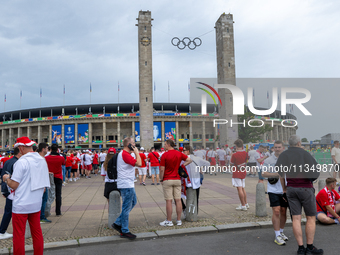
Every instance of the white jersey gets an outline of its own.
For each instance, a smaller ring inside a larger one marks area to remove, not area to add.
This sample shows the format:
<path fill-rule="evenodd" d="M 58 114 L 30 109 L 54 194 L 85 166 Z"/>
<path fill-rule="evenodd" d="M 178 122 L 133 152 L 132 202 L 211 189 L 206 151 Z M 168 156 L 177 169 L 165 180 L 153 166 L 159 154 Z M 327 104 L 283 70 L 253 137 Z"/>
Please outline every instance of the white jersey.
<path fill-rule="evenodd" d="M 218 156 L 220 161 L 225 161 L 226 151 L 222 149 L 217 150 L 216 152 Z"/>
<path fill-rule="evenodd" d="M 100 152 L 99 157 L 100 162 L 104 162 L 107 154 L 105 153 L 101 153 Z"/>
<path fill-rule="evenodd" d="M 212 150 L 208 151 L 208 152 L 207 156 L 211 158 L 215 157 L 216 156 L 216 152 Z"/>
<path fill-rule="evenodd" d="M 275 172 L 273 167 L 274 167 L 276 163 L 278 158 L 276 157 L 274 153 L 271 156 L 264 160 L 264 164 L 261 167 L 263 171 L 272 172 L 270 173 Z M 274 184 L 270 184 L 268 181 L 267 186 L 267 191 L 268 193 L 283 194 L 283 190 L 280 179 Z M 279 179 L 279 176 L 278 177 Z"/>

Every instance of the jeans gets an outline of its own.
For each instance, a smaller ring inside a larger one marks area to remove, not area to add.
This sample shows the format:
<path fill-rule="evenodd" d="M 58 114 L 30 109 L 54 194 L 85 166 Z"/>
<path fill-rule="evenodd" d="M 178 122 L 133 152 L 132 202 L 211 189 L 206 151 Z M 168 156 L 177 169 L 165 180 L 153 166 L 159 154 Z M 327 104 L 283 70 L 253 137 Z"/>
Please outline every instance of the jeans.
<path fill-rule="evenodd" d="M 72 167 L 66 167 L 66 172 L 65 176 L 67 173 L 67 178 L 70 179 L 70 175 Z"/>
<path fill-rule="evenodd" d="M 65 182 L 66 169 L 65 165 L 62 165 L 62 172 L 63 178 L 63 182 Z"/>
<path fill-rule="evenodd" d="M 134 188 L 122 188 L 124 189 L 119 189 L 122 199 L 122 211 L 119 217 L 116 219 L 115 224 L 122 227 L 121 228 L 122 232 L 124 233 L 128 233 L 129 231 L 128 224 L 129 226 L 129 214 L 133 207 L 136 205 L 137 201 L 135 190 Z"/>
<path fill-rule="evenodd" d="M 152 167 L 151 165 L 151 175 L 156 175 L 154 174 L 158 175 L 159 173 L 159 166 Z"/>
<path fill-rule="evenodd" d="M 46 219 L 45 215 L 45 211 L 46 205 L 48 198 L 48 191 L 47 187 L 44 193 L 43 194 L 42 201 L 41 212 L 40 217 L 41 221 L 42 219 Z"/>
<path fill-rule="evenodd" d="M 8 227 L 12 217 L 12 200 L 6 198 L 6 202 L 4 210 L 4 212 L 0 227 L 0 233 L 3 234 L 5 233 Z"/>
<path fill-rule="evenodd" d="M 62 180 L 58 178 L 54 178 L 55 188 L 56 206 L 55 204 L 56 215 L 61 215 L 61 206 L 62 200 L 61 196 L 62 190 Z"/>

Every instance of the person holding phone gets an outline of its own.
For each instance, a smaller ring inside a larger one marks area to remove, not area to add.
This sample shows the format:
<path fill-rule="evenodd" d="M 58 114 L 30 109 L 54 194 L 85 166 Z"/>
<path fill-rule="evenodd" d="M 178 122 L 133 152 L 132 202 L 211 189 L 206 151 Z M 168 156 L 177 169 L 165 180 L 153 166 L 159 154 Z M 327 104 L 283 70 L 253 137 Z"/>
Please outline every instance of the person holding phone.
<path fill-rule="evenodd" d="M 120 233 L 121 238 L 135 239 L 137 235 L 135 235 L 130 232 L 128 227 L 129 223 L 129 214 L 132 209 L 136 205 L 137 201 L 134 185 L 135 171 L 135 167 L 141 167 L 142 163 L 140 155 L 138 150 L 135 146 L 134 140 L 130 137 L 128 137 L 123 140 L 123 144 L 124 148 L 119 154 L 117 160 L 117 187 L 121 193 L 122 201 L 122 210 L 120 215 L 112 225 L 112 227 Z M 136 158 L 132 157 L 131 153 L 135 154 Z"/>

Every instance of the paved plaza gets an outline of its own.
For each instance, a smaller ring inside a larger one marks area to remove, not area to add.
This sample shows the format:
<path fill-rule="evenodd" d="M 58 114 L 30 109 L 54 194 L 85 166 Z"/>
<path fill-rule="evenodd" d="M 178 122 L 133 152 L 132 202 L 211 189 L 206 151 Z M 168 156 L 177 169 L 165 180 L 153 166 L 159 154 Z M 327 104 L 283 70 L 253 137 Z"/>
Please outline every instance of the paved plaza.
<path fill-rule="evenodd" d="M 108 228 L 108 218 L 107 199 L 103 196 L 104 186 L 104 181 L 100 175 L 95 176 L 90 179 L 81 178 L 78 182 L 72 182 L 63 187 L 62 194 L 62 217 L 55 217 L 54 204 L 52 206 L 52 214 L 49 218 L 53 223 L 41 225 L 43 231 L 45 242 L 51 242 L 81 238 L 117 235 L 117 232 Z M 205 174 L 205 178 L 201 189 L 199 207 L 198 222 L 188 222 L 184 221 L 181 227 L 174 226 L 169 228 L 183 228 L 247 222 L 254 222 L 267 221 L 271 220 L 271 210 L 269 206 L 269 202 L 267 197 L 267 217 L 255 217 L 255 191 L 258 178 L 246 177 L 246 187 L 247 197 L 250 208 L 248 211 L 236 211 L 235 208 L 240 204 L 236 188 L 232 187 L 231 182 L 231 174 L 224 174 L 218 173 L 217 176 L 213 175 Z M 165 202 L 161 185 L 151 185 L 151 179 L 146 179 L 147 186 L 142 186 L 136 183 L 136 190 L 138 202 L 130 214 L 130 230 L 134 233 L 148 232 L 167 229 L 158 225 L 165 219 Z M 0 241 L 1 248 L 12 246 L 12 239 Z M 3 212 L 5 199 L 0 199 L 1 215 Z M 12 227 L 11 223 L 8 232 L 12 234 Z M 27 239 L 26 244 L 31 244 L 31 239 Z M 175 220 L 175 210 L 173 210 L 173 220 Z M 327 178 L 329 174 L 325 174 L 321 177 Z"/>

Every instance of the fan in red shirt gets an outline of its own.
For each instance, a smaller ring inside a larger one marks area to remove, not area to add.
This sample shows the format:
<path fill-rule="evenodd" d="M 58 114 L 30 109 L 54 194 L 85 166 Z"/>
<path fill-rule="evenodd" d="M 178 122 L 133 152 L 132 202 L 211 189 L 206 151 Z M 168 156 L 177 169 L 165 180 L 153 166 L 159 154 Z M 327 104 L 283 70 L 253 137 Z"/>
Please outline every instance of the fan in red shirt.
<path fill-rule="evenodd" d="M 319 192 L 316 197 L 316 201 L 317 213 L 316 217 L 321 223 L 326 224 L 333 224 L 335 223 L 340 224 L 339 219 L 340 221 L 340 215 L 339 217 L 340 209 L 340 203 L 335 203 L 336 201 L 340 201 L 340 195 L 336 192 L 335 187 L 336 189 L 336 181 L 338 181 L 334 178 L 327 178 L 326 181 L 326 186 L 321 190 Z"/>
<path fill-rule="evenodd" d="M 98 173 L 98 164 L 99 164 L 98 160 L 99 156 L 98 157 L 97 151 L 94 151 L 93 163 L 92 163 L 95 174 L 96 177 Z"/>
<path fill-rule="evenodd" d="M 70 180 L 71 182 L 73 178 L 73 181 L 76 181 L 77 179 L 78 164 L 81 160 L 77 157 L 77 153 L 75 152 L 74 151 L 73 155 L 70 156 L 72 162 L 70 163 L 72 164 L 71 167 L 71 176 Z"/>
<path fill-rule="evenodd" d="M 146 186 L 146 182 L 145 184 L 147 170 L 146 163 L 146 155 L 144 154 L 144 150 L 145 151 L 143 147 L 141 147 L 140 150 L 139 154 L 141 158 L 142 164 L 140 167 L 137 167 L 138 171 L 139 178 L 140 184 Z"/>
<path fill-rule="evenodd" d="M 181 183 L 180 176 L 178 172 L 179 167 L 182 160 L 185 161 L 183 165 L 186 166 L 192 162 L 190 158 L 184 154 L 178 151 L 174 150 L 175 145 L 173 140 L 169 139 L 165 141 L 165 148 L 167 151 L 162 155 L 160 165 L 160 181 L 163 185 L 163 189 L 164 197 L 166 201 L 166 207 L 167 219 L 159 224 L 162 226 L 174 226 L 171 220 L 172 212 L 172 199 L 175 199 L 176 205 L 177 221 L 177 225 L 182 225 L 181 216 L 182 209 L 181 196 Z"/>
<path fill-rule="evenodd" d="M 237 150 L 233 155 L 232 153 L 231 162 L 233 175 L 232 176 L 232 185 L 237 188 L 238 193 L 241 204 L 241 205 L 236 208 L 236 210 L 241 210 L 246 211 L 247 209 L 247 204 L 248 206 L 245 188 L 246 166 L 248 155 L 244 150 L 243 143 L 242 139 L 237 139 L 234 143 L 236 146 L 236 150 Z"/>
<path fill-rule="evenodd" d="M 65 161 L 64 157 L 59 155 L 58 150 L 58 145 L 56 144 L 52 144 L 51 149 L 51 154 L 45 157 L 48 167 L 50 173 L 51 171 L 54 175 L 54 177 L 56 196 L 56 215 L 59 216 L 61 215 L 61 204 L 62 200 L 61 196 L 62 184 L 62 165 L 65 165 Z"/>
<path fill-rule="evenodd" d="M 148 155 L 148 159 L 151 165 L 151 166 L 152 184 L 150 185 L 155 185 L 155 174 L 156 176 L 157 185 L 160 185 L 159 180 L 159 172 L 160 160 L 159 162 L 160 155 L 156 152 L 154 147 L 152 147 L 150 152 Z"/>
<path fill-rule="evenodd" d="M 68 180 L 69 181 L 73 181 L 69 179 L 71 178 L 70 177 L 72 166 L 72 160 L 73 154 L 67 153 L 65 165 L 66 169 L 66 173 Z"/>

